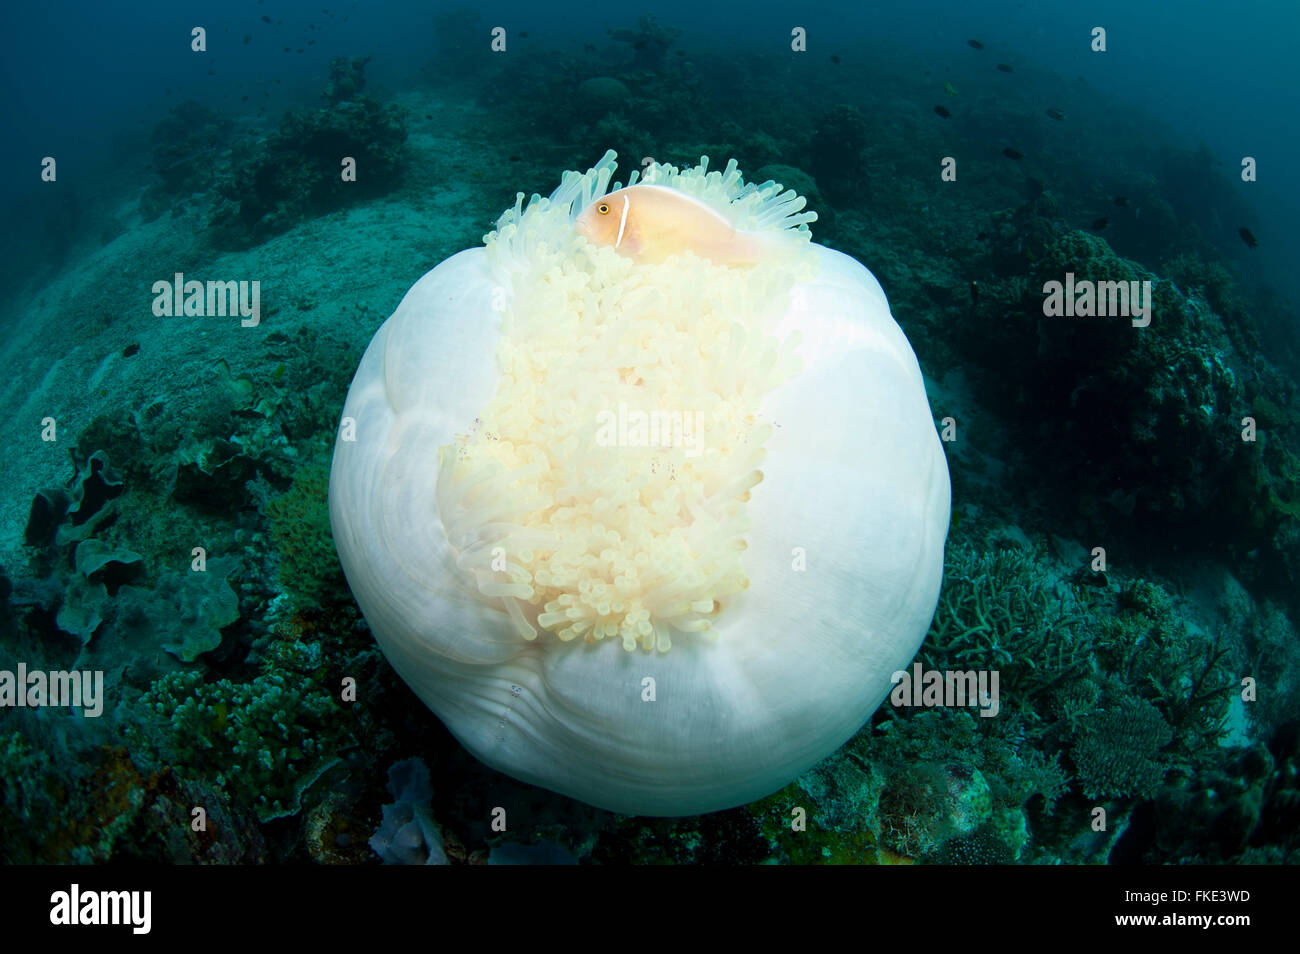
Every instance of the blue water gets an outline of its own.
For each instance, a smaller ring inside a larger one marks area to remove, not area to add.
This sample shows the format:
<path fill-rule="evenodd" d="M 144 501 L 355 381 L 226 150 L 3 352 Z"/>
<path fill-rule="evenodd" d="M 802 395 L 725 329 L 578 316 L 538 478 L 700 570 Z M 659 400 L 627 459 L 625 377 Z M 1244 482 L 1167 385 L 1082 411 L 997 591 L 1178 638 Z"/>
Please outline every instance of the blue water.
<path fill-rule="evenodd" d="M 1300 145 L 1293 118 L 1300 110 L 1292 47 L 1300 28 L 1300 8 L 1283 0 L 1254 0 L 1232 5 L 1206 0 L 1173 4 L 1122 0 L 964 3 L 923 0 L 893 3 L 824 3 L 792 13 L 783 5 L 756 3 L 695 4 L 671 0 L 653 8 L 660 20 L 683 31 L 681 45 L 702 51 L 783 51 L 793 25 L 808 29 L 810 72 L 825 72 L 832 51 L 850 62 L 870 64 L 880 50 L 897 50 L 910 65 L 965 81 L 1002 57 L 1049 72 L 1040 79 L 1069 88 L 1080 109 L 1096 108 L 1091 91 L 1106 93 L 1150 118 L 1149 135 L 1191 148 L 1204 144 L 1230 177 L 1244 155 L 1259 159 L 1259 180 L 1241 191 L 1255 215 L 1260 247 L 1250 258 L 1246 278 L 1300 297 L 1300 281 L 1289 266 L 1300 252 L 1292 225 L 1300 214 L 1300 197 L 1289 181 L 1286 163 Z M 370 67 L 372 80 L 397 87 L 429 78 L 432 15 L 455 4 L 362 3 L 89 4 L 58 1 L 14 8 L 8 18 L 8 54 L 0 67 L 6 152 L 1 159 L 0 199 L 33 194 L 39 157 L 55 154 L 69 172 L 85 176 L 125 159 L 120 151 L 133 134 L 145 132 L 168 106 L 186 98 L 239 112 L 243 92 L 272 112 L 314 98 L 329 57 L 381 50 Z M 630 8 L 595 17 L 585 4 L 475 4 L 484 22 L 530 31 L 530 48 L 572 49 L 635 21 L 640 11 Z M 212 43 L 204 56 L 190 54 L 187 35 L 194 25 L 206 25 Z M 1089 50 L 1090 30 L 1097 25 L 1108 29 L 1109 49 L 1102 55 Z M 1080 143 L 1081 165 L 1093 155 L 1102 169 L 1107 142 Z M 1213 237 L 1234 254 L 1236 225 Z M 981 57 L 964 45 L 973 36 L 989 44 Z M 702 82 L 727 82 L 704 69 Z M 845 87 L 837 98 L 852 102 L 854 90 Z"/>

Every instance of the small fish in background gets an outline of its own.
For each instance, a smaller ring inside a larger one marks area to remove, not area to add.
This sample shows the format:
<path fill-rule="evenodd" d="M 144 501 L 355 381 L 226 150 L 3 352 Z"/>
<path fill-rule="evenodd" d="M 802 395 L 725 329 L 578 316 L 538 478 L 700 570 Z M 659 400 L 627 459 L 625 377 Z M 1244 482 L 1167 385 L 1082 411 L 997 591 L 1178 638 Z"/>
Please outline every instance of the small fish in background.
<path fill-rule="evenodd" d="M 1002 151 L 1004 156 L 1010 159 L 1016 160 L 1020 160 L 1024 158 L 1024 154 L 1018 150 L 1008 147 Z"/>
<path fill-rule="evenodd" d="M 1105 229 L 1108 224 L 1109 218 L 1103 217 L 1095 220 L 1092 224 L 1093 230 L 1099 231 Z"/>
<path fill-rule="evenodd" d="M 1061 121 L 1065 119 L 1065 115 L 1061 110 L 1053 108 L 1046 109 L 1046 115 L 1055 120 Z"/>
<path fill-rule="evenodd" d="M 1244 226 L 1239 228 L 1238 233 L 1241 238 L 1248 248 L 1253 249 L 1258 248 L 1258 242 L 1256 238 L 1250 230 Z"/>
<path fill-rule="evenodd" d="M 272 22 L 269 15 L 262 15 L 260 18 L 262 22 L 269 24 Z"/>
<path fill-rule="evenodd" d="M 941 117 L 946 119 L 950 117 L 951 113 L 948 109 L 941 105 L 936 105 L 934 108 L 934 112 Z"/>
<path fill-rule="evenodd" d="M 520 31 L 517 35 L 521 38 L 528 38 L 530 34 L 526 31 Z"/>
<path fill-rule="evenodd" d="M 1113 204 L 1118 207 L 1128 207 L 1128 200 L 1126 196 L 1116 196 L 1113 200 Z"/>
<path fill-rule="evenodd" d="M 243 38 L 243 45 L 248 45 L 251 41 L 252 37 L 252 33 L 246 33 Z"/>
<path fill-rule="evenodd" d="M 944 86 L 945 90 L 949 96 L 956 97 L 958 94 L 957 90 L 951 82 L 945 82 Z"/>
<path fill-rule="evenodd" d="M 1013 72 L 1013 68 L 1009 65 L 1004 63 L 999 63 L 996 68 L 999 72 L 1009 73 Z"/>
<path fill-rule="evenodd" d="M 837 55 L 831 55 L 830 58 L 831 62 L 835 65 L 840 65 L 841 61 L 840 57 Z"/>
<path fill-rule="evenodd" d="M 122 352 L 122 357 L 131 357 L 139 353 L 140 349 L 139 345 L 136 343 L 132 343 L 124 348 Z"/>
<path fill-rule="evenodd" d="M 986 46 L 978 40 L 974 39 L 968 39 L 967 44 L 974 49 L 979 50 L 983 50 Z"/>

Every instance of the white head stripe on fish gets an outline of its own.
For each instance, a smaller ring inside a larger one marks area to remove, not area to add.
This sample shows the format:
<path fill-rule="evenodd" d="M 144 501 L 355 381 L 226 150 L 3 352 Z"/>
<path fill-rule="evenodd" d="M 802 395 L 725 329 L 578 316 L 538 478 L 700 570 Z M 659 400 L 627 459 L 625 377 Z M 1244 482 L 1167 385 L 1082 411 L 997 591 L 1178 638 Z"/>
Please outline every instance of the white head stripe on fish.
<path fill-rule="evenodd" d="M 625 193 L 623 207 L 618 234 L 614 247 L 618 248 L 623 238 L 626 226 L 630 205 L 630 197 Z"/>

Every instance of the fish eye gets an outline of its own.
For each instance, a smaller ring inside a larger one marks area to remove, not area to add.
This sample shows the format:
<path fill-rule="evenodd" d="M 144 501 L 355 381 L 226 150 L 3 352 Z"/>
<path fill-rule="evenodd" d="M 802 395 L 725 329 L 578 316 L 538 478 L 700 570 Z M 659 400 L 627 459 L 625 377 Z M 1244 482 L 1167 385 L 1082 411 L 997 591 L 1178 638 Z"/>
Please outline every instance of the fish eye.
<path fill-rule="evenodd" d="M 598 207 L 598 212 L 602 214 L 607 214 L 610 208 L 608 204 L 602 202 Z"/>

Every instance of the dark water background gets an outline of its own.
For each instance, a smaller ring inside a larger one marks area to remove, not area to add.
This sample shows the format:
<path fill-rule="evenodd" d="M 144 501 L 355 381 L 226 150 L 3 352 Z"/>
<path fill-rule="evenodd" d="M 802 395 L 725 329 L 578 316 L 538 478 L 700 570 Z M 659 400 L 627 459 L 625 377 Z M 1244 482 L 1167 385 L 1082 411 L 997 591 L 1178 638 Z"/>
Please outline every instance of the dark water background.
<path fill-rule="evenodd" d="M 934 1 L 817 4 L 795 9 L 767 3 L 699 4 L 670 0 L 653 8 L 660 21 L 683 31 L 680 45 L 699 61 L 704 87 L 744 79 L 710 71 L 709 56 L 784 48 L 792 25 L 805 26 L 810 40 L 803 75 L 827 77 L 831 53 L 867 68 L 883 53 L 919 74 L 927 69 L 959 85 L 984 74 L 992 60 L 1012 59 L 1021 71 L 1016 86 L 1039 83 L 1067 113 L 1107 110 L 1106 93 L 1150 118 L 1143 134 L 1191 149 L 1205 145 L 1230 182 L 1244 154 L 1259 161 L 1259 181 L 1240 190 L 1251 223 L 1206 216 L 1207 234 L 1248 267 L 1243 277 L 1300 298 L 1300 279 L 1291 265 L 1300 255 L 1300 190 L 1295 190 L 1287 164 L 1300 148 L 1300 85 L 1295 72 L 1293 45 L 1300 32 L 1300 6 L 1283 0 L 1249 0 L 1245 2 L 1128 0 L 963 3 Z M 370 79 L 396 89 L 437 78 L 432 17 L 455 4 L 398 3 L 85 3 L 58 1 L 12 7 L 7 16 L 6 56 L 0 66 L 1 127 L 7 147 L 0 161 L 0 204 L 32 200 L 40 156 L 55 155 L 69 176 L 129 161 L 142 136 L 172 104 L 186 98 L 238 113 L 241 94 L 272 112 L 316 100 L 329 57 L 374 52 Z M 476 3 L 483 22 L 529 32 L 533 49 L 573 49 L 634 23 L 642 11 L 580 4 Z M 1106 152 L 1123 144 L 1101 140 L 1082 145 L 1078 161 L 1104 169 Z M 186 37 L 194 24 L 208 28 L 209 53 L 191 54 Z M 1099 25 L 1108 29 L 1108 52 L 1089 51 L 1088 31 Z M 1236 230 L 1248 223 L 1261 245 L 1248 257 Z M 964 45 L 970 36 L 989 44 L 982 58 Z M 854 102 L 854 89 L 844 88 L 838 99 Z M 1045 70 L 1030 80 L 1023 67 Z"/>

